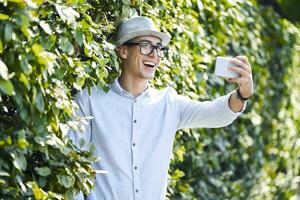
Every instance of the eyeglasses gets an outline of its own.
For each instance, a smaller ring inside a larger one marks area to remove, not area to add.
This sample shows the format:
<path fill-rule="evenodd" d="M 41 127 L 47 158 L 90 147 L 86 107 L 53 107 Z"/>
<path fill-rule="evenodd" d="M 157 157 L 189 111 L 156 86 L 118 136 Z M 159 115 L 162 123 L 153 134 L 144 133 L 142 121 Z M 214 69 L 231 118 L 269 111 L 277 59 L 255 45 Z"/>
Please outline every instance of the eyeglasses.
<path fill-rule="evenodd" d="M 156 48 L 156 50 L 158 57 L 163 58 L 164 58 L 169 48 L 161 45 L 153 45 L 151 42 L 147 41 L 143 41 L 139 42 L 126 42 L 122 45 L 129 46 L 136 46 L 136 45 L 140 46 L 140 53 L 143 55 L 150 55 Z"/>

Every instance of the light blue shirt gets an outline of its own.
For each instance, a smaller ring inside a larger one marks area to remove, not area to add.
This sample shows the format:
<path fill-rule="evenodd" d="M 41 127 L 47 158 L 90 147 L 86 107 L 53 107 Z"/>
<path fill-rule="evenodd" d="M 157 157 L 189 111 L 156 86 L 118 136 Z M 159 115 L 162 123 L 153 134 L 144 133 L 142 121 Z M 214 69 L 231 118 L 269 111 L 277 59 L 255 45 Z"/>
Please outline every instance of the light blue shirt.
<path fill-rule="evenodd" d="M 160 91 L 150 86 L 141 94 L 136 98 L 121 88 L 117 78 L 107 93 L 96 87 L 92 88 L 90 97 L 87 90 L 83 90 L 76 98 L 80 108 L 80 115 L 85 116 L 92 116 L 93 118 L 87 126 L 84 134 L 73 132 L 68 133 L 75 143 L 78 144 L 79 138 L 83 137 L 86 141 L 94 143 L 96 147 L 95 155 L 101 158 L 100 162 L 95 163 L 94 168 L 107 171 L 107 174 L 98 174 L 96 180 L 96 186 L 87 199 L 94 200 L 164 200 L 166 194 L 168 169 L 172 152 L 174 138 L 176 131 L 183 128 L 206 127 L 214 128 L 228 125 L 242 113 L 235 113 L 228 107 L 228 101 L 230 94 L 219 98 L 213 101 L 199 102 L 177 94 L 175 90 L 169 87 Z M 78 195 L 78 199 L 83 199 L 82 195 Z"/>

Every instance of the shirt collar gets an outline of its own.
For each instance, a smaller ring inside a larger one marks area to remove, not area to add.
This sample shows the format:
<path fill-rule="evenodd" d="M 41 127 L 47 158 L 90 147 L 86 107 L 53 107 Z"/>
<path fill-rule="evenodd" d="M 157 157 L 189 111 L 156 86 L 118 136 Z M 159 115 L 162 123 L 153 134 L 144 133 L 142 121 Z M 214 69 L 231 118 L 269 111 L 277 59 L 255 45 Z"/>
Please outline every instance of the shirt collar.
<path fill-rule="evenodd" d="M 118 80 L 119 78 L 118 76 L 111 85 L 111 87 L 110 87 L 112 90 L 113 91 L 119 95 L 122 96 L 132 99 L 133 99 L 146 96 L 150 97 L 151 96 L 150 92 L 151 90 L 151 86 L 149 82 L 147 82 L 147 86 L 146 90 L 142 92 L 139 96 L 135 97 L 133 95 L 122 88 Z"/>

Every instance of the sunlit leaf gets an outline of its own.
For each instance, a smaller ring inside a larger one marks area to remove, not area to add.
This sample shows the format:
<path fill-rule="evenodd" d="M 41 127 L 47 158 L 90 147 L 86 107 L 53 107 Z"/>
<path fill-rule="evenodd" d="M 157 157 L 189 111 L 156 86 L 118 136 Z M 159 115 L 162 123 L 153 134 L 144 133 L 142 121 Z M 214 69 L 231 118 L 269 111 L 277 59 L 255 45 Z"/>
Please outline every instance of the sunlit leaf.
<path fill-rule="evenodd" d="M 27 76 L 25 76 L 22 72 L 20 75 L 20 79 L 19 79 L 23 84 L 24 82 L 24 84 L 28 90 L 30 87 L 29 80 L 28 82 Z"/>
<path fill-rule="evenodd" d="M 9 19 L 9 16 L 5 14 L 1 13 L 0 14 L 0 20 L 5 20 Z"/>
<path fill-rule="evenodd" d="M 14 93 L 14 88 L 12 83 L 10 82 L 12 81 L 0 79 L 0 91 L 4 93 L 5 94 L 9 95 L 13 95 Z"/>
<path fill-rule="evenodd" d="M 32 191 L 36 200 L 41 200 L 45 198 L 46 197 L 45 192 L 41 189 L 40 189 L 38 185 L 34 182 L 32 185 Z"/>
<path fill-rule="evenodd" d="M 44 21 L 40 21 L 39 25 L 40 23 L 40 25 L 47 34 L 51 34 L 52 32 L 51 28 L 50 28 L 49 24 Z"/>
<path fill-rule="evenodd" d="M 27 166 L 27 162 L 23 154 L 17 153 L 12 153 L 11 155 L 13 159 L 13 165 L 19 170 L 25 170 Z"/>
<path fill-rule="evenodd" d="M 8 80 L 8 70 L 6 65 L 1 59 L 0 57 L 0 78 L 7 80 Z"/>
<path fill-rule="evenodd" d="M 17 145 L 18 147 L 23 149 L 29 146 L 29 144 L 27 140 L 23 138 L 19 139 L 18 138 Z"/>

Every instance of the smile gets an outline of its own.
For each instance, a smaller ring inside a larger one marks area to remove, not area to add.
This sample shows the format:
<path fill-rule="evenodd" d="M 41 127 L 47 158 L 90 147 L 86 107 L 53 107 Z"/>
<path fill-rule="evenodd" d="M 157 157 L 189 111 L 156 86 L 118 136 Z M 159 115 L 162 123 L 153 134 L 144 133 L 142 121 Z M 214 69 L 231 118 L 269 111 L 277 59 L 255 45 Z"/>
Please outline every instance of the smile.
<path fill-rule="evenodd" d="M 142 61 L 142 63 L 148 67 L 154 68 L 157 64 L 153 62 L 149 61 Z"/>

